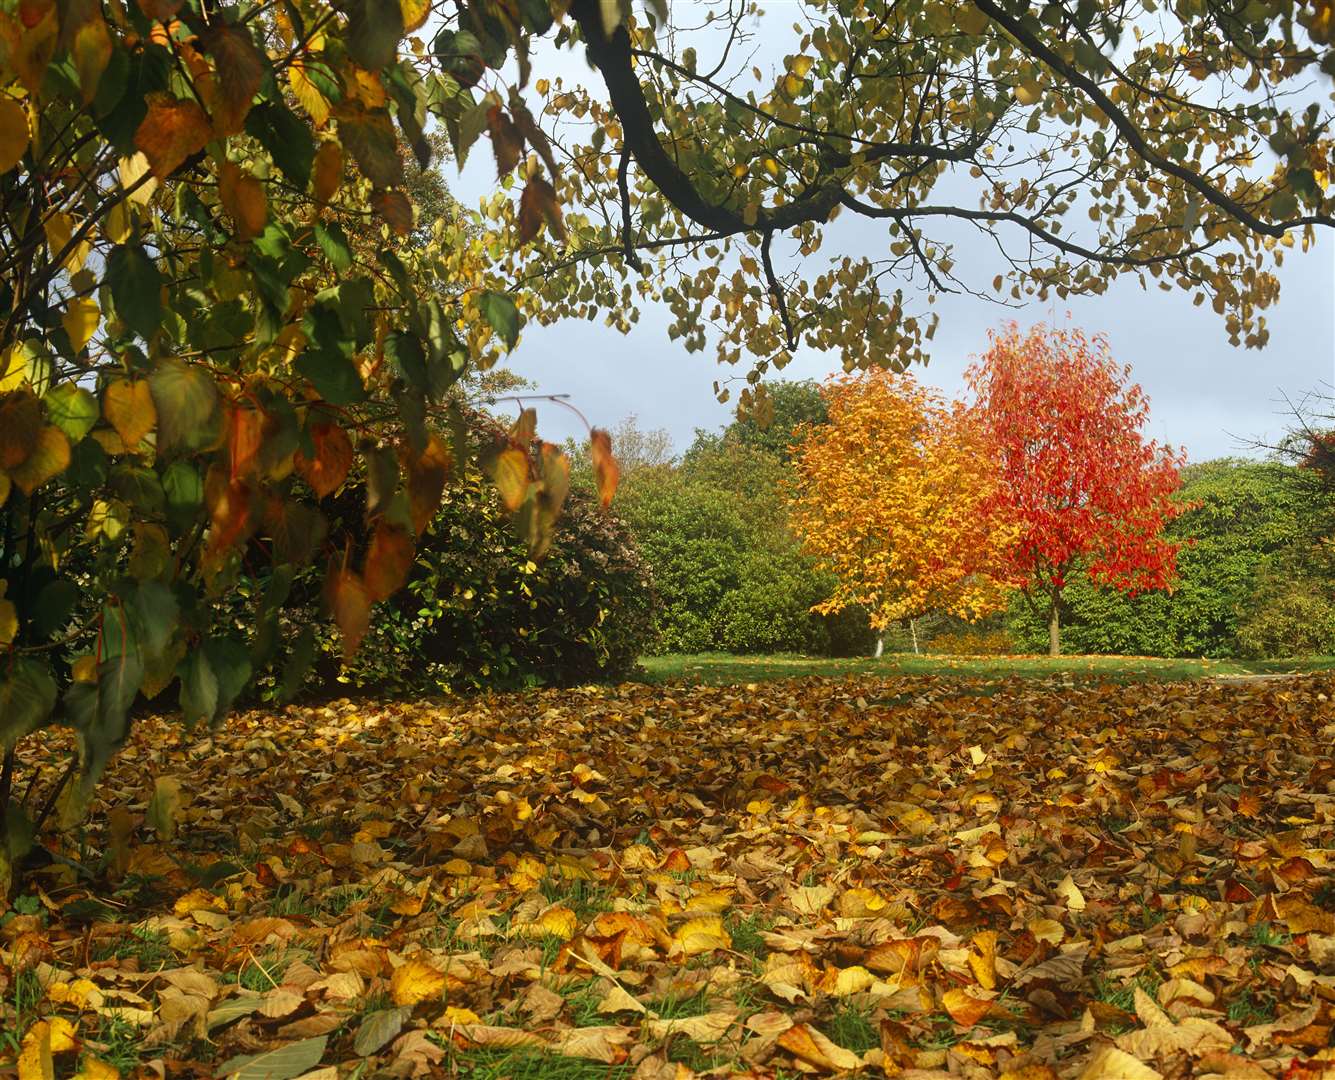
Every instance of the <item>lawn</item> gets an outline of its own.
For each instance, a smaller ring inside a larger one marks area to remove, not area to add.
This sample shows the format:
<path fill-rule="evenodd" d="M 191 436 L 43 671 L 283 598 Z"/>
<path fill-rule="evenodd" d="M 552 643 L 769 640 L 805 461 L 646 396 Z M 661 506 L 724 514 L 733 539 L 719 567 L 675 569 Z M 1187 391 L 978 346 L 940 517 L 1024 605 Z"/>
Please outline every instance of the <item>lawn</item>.
<path fill-rule="evenodd" d="M 1323 672 L 1335 668 L 1335 657 L 1309 657 L 1284 660 L 1212 660 L 1113 656 L 1032 656 L 962 657 L 940 655 L 888 654 L 879 659 L 867 658 L 835 659 L 794 654 L 746 655 L 703 653 L 643 657 L 641 661 L 648 681 L 655 683 L 683 681 L 714 685 L 743 684 L 802 676 L 842 677 L 852 675 L 894 676 L 917 675 L 994 679 L 1063 677 L 1120 681 L 1157 680 L 1173 681 L 1210 677 Z"/>

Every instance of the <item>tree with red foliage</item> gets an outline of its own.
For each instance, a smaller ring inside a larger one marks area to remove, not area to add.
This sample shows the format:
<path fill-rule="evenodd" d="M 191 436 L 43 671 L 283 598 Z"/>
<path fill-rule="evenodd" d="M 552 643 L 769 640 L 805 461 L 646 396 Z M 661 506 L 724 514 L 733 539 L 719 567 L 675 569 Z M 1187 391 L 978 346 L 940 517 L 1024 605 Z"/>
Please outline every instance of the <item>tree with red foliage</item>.
<path fill-rule="evenodd" d="M 1073 574 L 1086 573 L 1091 579 L 1129 593 L 1170 587 L 1175 574 L 1178 546 L 1162 538 L 1163 526 L 1185 509 L 1171 501 L 1185 456 L 1181 451 L 1145 439 L 1142 430 L 1149 416 L 1149 402 L 1139 386 L 1129 381 L 1130 369 L 1113 361 L 1106 339 L 1073 329 L 1051 329 L 1040 325 L 1024 333 L 1013 323 L 991 336 L 990 349 L 965 373 L 981 423 L 999 460 L 1001 513 L 1018 525 L 1018 539 L 1007 549 L 1005 574 L 1018 583 L 1031 610 L 1048 618 L 1051 655 L 1059 655 L 1062 592 Z"/>

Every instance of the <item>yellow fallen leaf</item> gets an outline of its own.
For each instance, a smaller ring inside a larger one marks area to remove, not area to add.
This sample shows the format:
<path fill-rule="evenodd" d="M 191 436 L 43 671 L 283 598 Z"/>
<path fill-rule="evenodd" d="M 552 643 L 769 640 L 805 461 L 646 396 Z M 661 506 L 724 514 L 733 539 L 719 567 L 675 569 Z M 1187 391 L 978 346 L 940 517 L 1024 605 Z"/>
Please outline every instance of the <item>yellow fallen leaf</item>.
<path fill-rule="evenodd" d="M 71 1080 L 119 1080 L 120 1071 L 110 1064 L 98 1058 L 85 1054 L 82 1060 L 80 1069 Z"/>
<path fill-rule="evenodd" d="M 778 1037 L 778 1045 L 809 1065 L 822 1070 L 833 1072 L 860 1068 L 863 1064 L 862 1059 L 851 1051 L 837 1045 L 816 1028 L 800 1023 L 792 1026 Z"/>
<path fill-rule="evenodd" d="M 1083 911 L 1086 906 L 1086 899 L 1074 882 L 1072 876 L 1068 873 L 1056 887 L 1056 895 L 1063 899 L 1070 910 L 1075 911 Z"/>
<path fill-rule="evenodd" d="M 563 941 L 569 941 L 574 935 L 579 925 L 578 915 L 571 909 L 562 905 L 552 905 L 536 921 L 535 925 L 541 932 L 558 938 Z"/>
<path fill-rule="evenodd" d="M 391 977 L 391 996 L 395 1005 L 411 1006 L 423 1001 L 439 997 L 443 993 L 446 983 L 446 975 L 420 959 L 411 958 L 397 968 Z"/>
<path fill-rule="evenodd" d="M 1162 1080 L 1162 1074 L 1127 1053 L 1112 1046 L 1106 1046 L 1096 1052 L 1079 1076 L 1079 1080 Z"/>
<path fill-rule="evenodd" d="M 730 948 L 732 944 L 731 938 L 724 926 L 721 918 L 717 916 L 703 916 L 686 921 L 674 934 L 671 950 L 673 955 L 686 956 L 693 956 L 723 948 Z"/>
<path fill-rule="evenodd" d="M 968 962 L 979 985 L 988 990 L 995 989 L 997 980 L 996 965 L 996 958 L 998 935 L 996 931 L 987 930 L 976 934 L 972 941 Z"/>
<path fill-rule="evenodd" d="M 1065 930 L 1057 921 L 1047 918 L 1037 918 L 1027 923 L 1027 929 L 1037 940 L 1056 945 L 1060 944 L 1065 935 Z"/>

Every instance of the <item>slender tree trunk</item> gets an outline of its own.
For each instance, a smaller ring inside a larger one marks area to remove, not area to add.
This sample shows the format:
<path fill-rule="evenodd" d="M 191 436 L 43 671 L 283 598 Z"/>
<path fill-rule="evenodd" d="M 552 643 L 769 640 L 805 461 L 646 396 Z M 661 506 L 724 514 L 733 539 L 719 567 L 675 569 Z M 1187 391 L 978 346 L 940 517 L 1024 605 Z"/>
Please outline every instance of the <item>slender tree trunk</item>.
<path fill-rule="evenodd" d="M 883 655 L 884 643 L 883 635 L 878 633 L 874 654 L 874 658 L 880 659 Z"/>
<path fill-rule="evenodd" d="M 1060 612 L 1058 598 L 1054 595 L 1051 604 L 1049 624 L 1049 657 L 1056 657 L 1061 655 L 1060 629 Z"/>
<path fill-rule="evenodd" d="M 919 656 L 920 652 L 919 643 L 916 626 L 916 619 L 910 619 L 909 623 L 912 639 L 914 654 Z"/>

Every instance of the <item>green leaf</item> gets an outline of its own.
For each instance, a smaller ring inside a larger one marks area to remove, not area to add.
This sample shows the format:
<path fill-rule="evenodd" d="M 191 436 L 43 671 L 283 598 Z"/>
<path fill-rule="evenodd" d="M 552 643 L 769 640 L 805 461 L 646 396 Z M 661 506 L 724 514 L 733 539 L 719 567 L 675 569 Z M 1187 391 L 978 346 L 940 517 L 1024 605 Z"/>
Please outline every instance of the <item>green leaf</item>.
<path fill-rule="evenodd" d="M 520 319 L 518 310 L 514 302 L 508 295 L 492 291 L 484 291 L 479 298 L 479 307 L 487 322 L 506 344 L 507 348 L 512 350 L 518 339 L 520 327 Z"/>
<path fill-rule="evenodd" d="M 70 381 L 61 384 L 48 391 L 43 398 L 50 421 L 67 435 L 72 444 L 81 441 L 99 420 L 99 408 L 97 400 L 90 391 L 74 382 Z"/>
<path fill-rule="evenodd" d="M 285 1044 L 259 1054 L 234 1057 L 225 1062 L 215 1071 L 214 1076 L 218 1078 L 230 1077 L 234 1080 L 288 1080 L 314 1068 L 323 1057 L 327 1042 L 327 1035 Z"/>
<path fill-rule="evenodd" d="M 180 702 L 185 723 L 189 728 L 202 721 L 212 725 L 224 719 L 236 699 L 249 681 L 251 674 L 251 664 L 247 650 L 239 643 L 229 638 L 209 638 L 177 668 L 181 683 Z"/>
<path fill-rule="evenodd" d="M 345 41 L 348 52 L 359 65 L 371 71 L 378 71 L 395 61 L 398 43 L 404 35 L 404 20 L 399 0 L 354 0 L 347 8 L 349 22 Z"/>
<path fill-rule="evenodd" d="M 61 577 L 48 582 L 38 594 L 33 617 L 33 627 L 38 636 L 48 638 L 62 631 L 71 618 L 82 593 L 78 585 L 69 579 Z"/>
<path fill-rule="evenodd" d="M 311 382 L 324 401 L 337 405 L 353 404 L 364 399 L 365 389 L 360 376 L 351 358 L 331 352 L 306 350 L 293 363 L 297 371 Z"/>
<path fill-rule="evenodd" d="M 312 627 L 306 626 L 297 637 L 288 660 L 283 671 L 279 699 L 280 703 L 286 704 L 292 701 L 300 691 L 313 665 L 316 653 L 316 640 Z"/>
<path fill-rule="evenodd" d="M 166 509 L 168 520 L 178 532 L 183 532 L 194 523 L 203 504 L 204 486 L 198 469 L 191 463 L 178 460 L 170 464 L 162 475 L 162 486 L 166 499 Z"/>
<path fill-rule="evenodd" d="M 161 456 L 179 451 L 192 452 L 213 444 L 218 438 L 220 421 L 218 395 L 212 377 L 202 368 L 168 359 L 160 363 L 148 379 L 158 418 L 157 453 Z"/>
<path fill-rule="evenodd" d="M 308 187 L 315 154 L 315 145 L 308 125 L 304 123 L 277 97 L 251 110 L 246 120 L 246 130 L 268 150 L 274 161 L 293 185 L 303 190 Z"/>
<path fill-rule="evenodd" d="M 28 658 L 18 658 L 0 676 L 0 743 L 7 752 L 23 737 L 42 726 L 54 710 L 57 694 L 57 687 L 50 673 L 44 664 Z"/>
<path fill-rule="evenodd" d="M 315 225 L 314 230 L 315 237 L 322 251 L 333 267 L 340 272 L 348 270 L 353 264 L 353 253 L 344 230 L 336 223 L 327 224 L 320 222 Z"/>
<path fill-rule="evenodd" d="M 116 313 L 129 328 L 148 340 L 157 329 L 163 320 L 163 308 L 161 296 L 162 278 L 156 265 L 141 245 L 122 245 L 115 246 L 107 257 L 106 278 Z"/>
<path fill-rule="evenodd" d="M 406 331 L 399 330 L 389 335 L 384 342 L 385 355 L 389 358 L 400 376 L 410 385 L 420 391 L 426 392 L 428 386 L 426 358 L 421 342 L 416 336 Z"/>

